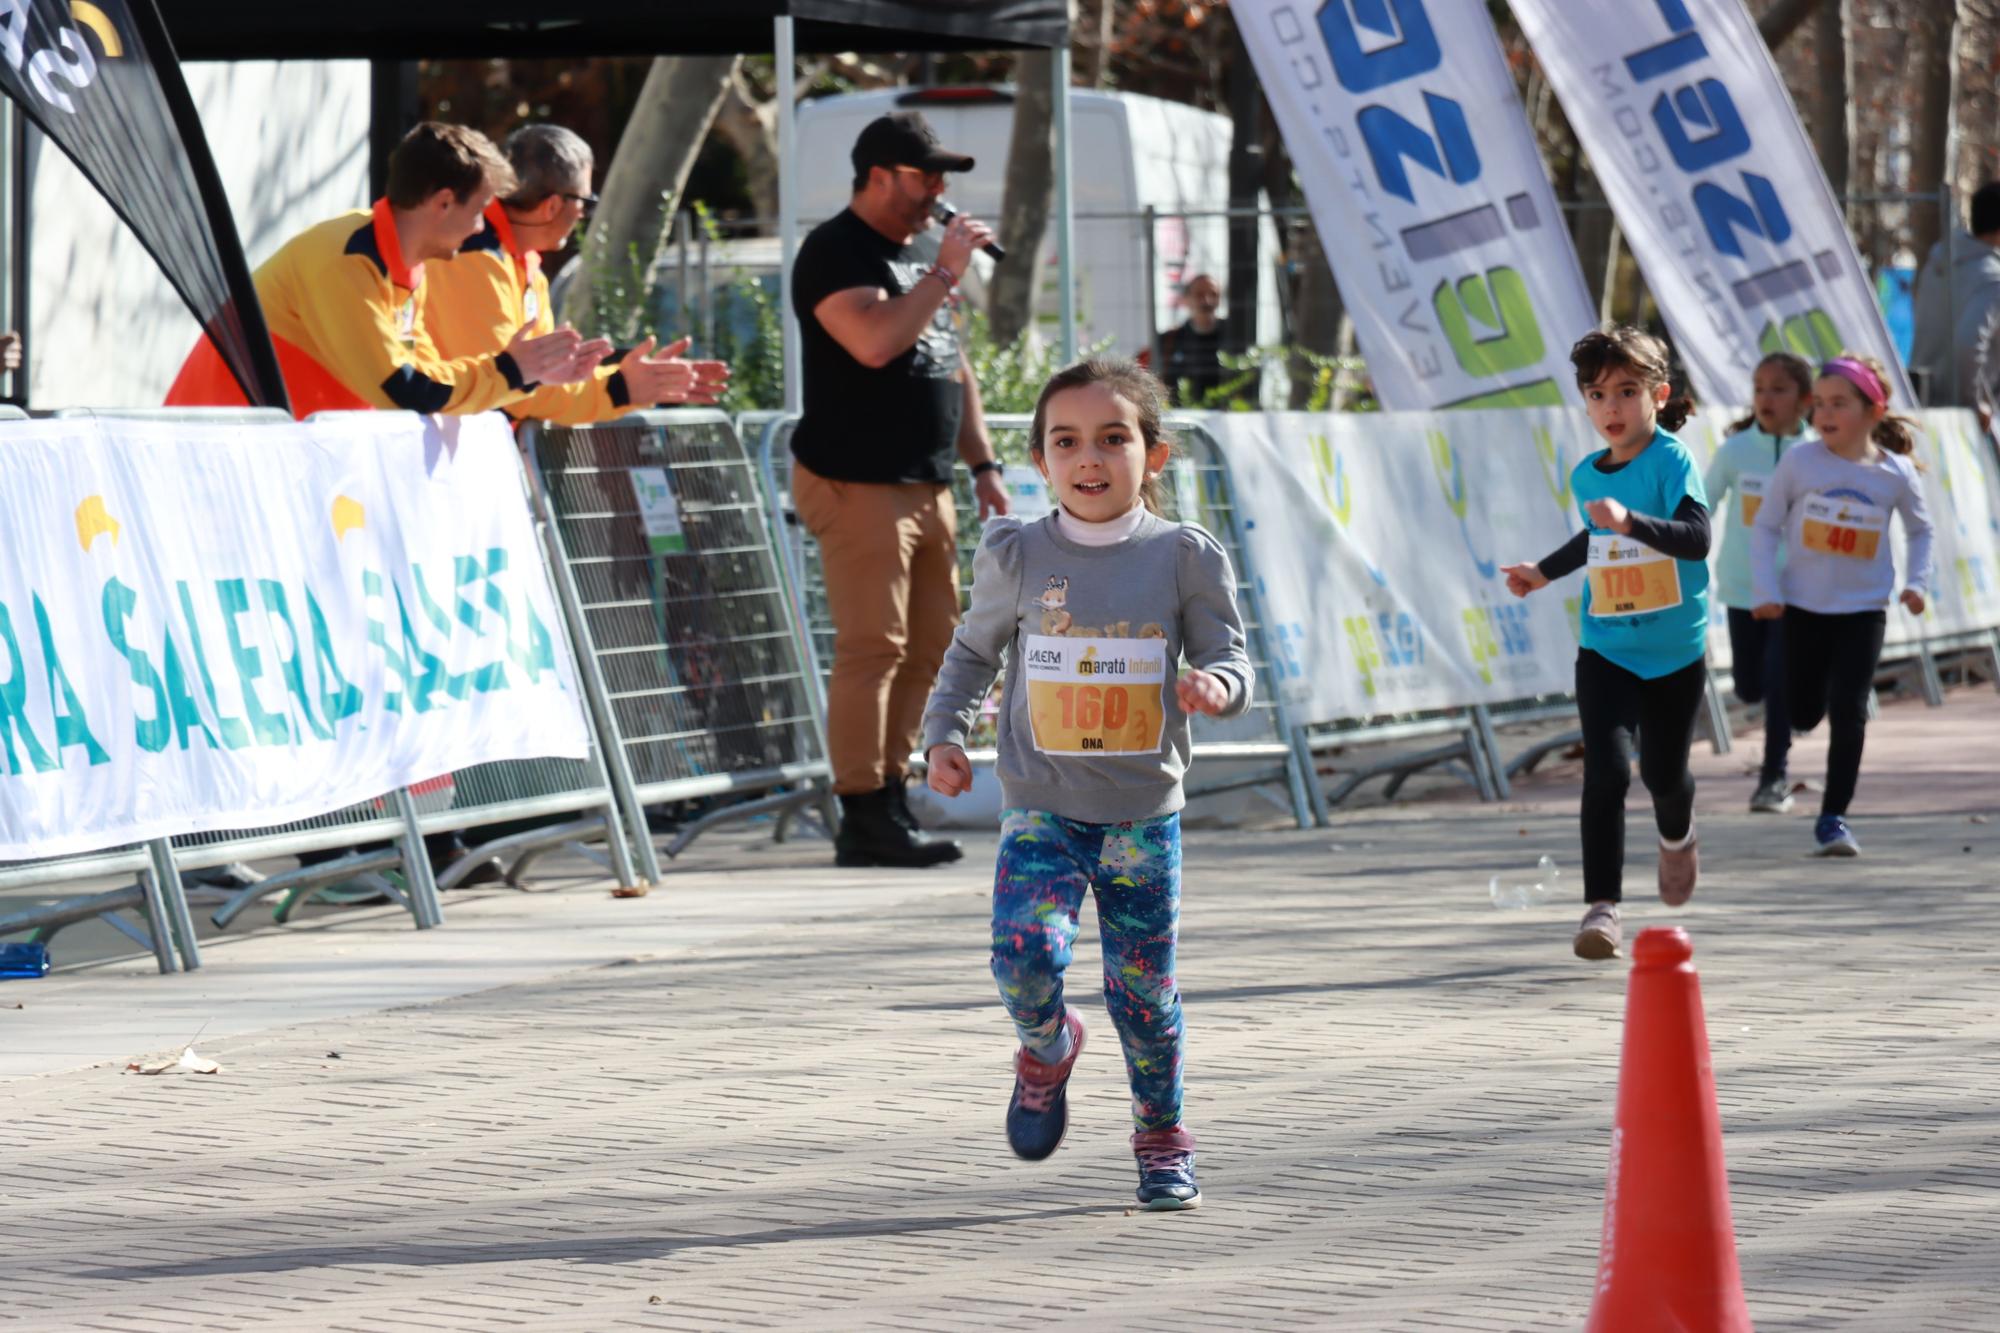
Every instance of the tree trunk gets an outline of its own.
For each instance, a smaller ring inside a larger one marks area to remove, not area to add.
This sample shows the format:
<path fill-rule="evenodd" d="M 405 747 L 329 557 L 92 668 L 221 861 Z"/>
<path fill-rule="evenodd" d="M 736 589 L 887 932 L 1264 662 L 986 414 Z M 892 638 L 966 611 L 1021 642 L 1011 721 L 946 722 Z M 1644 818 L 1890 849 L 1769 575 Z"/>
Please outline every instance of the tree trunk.
<path fill-rule="evenodd" d="M 1309 224 L 1299 227 L 1293 234 L 1292 257 L 1297 261 L 1299 272 L 1292 303 L 1292 340 L 1294 347 L 1332 357 L 1339 353 L 1344 307 L 1316 229 Z M 1306 409 L 1315 392 L 1318 369 L 1302 357 L 1294 356 L 1288 367 L 1290 379 L 1289 407 L 1293 410 Z M 1340 387 L 1337 383 L 1327 402 L 1330 409 L 1338 410 Z"/>
<path fill-rule="evenodd" d="M 601 199 L 582 248 L 578 272 L 562 300 L 562 315 L 589 335 L 605 332 L 621 343 L 635 338 L 650 297 L 652 270 L 667 234 L 667 221 L 710 128 L 739 57 L 661 57 L 654 60 L 631 116 L 605 173 Z"/>
<path fill-rule="evenodd" d="M 1911 18 L 1915 43 L 1913 81 L 1920 92 L 1913 137 L 1910 189 L 1917 194 L 1936 192 L 1945 181 L 1951 117 L 1957 0 L 1913 0 Z M 1916 204 L 1912 210 L 1912 247 L 1920 262 L 1941 235 L 1946 222 L 1934 201 Z"/>
<path fill-rule="evenodd" d="M 1851 139 L 1849 129 L 1851 106 L 1844 4 L 1839 0 L 1825 0 L 1814 16 L 1813 42 L 1817 76 L 1813 119 L 1815 147 L 1836 200 L 1849 193 L 1851 179 Z"/>
<path fill-rule="evenodd" d="M 1116 0 L 1098 0 L 1094 23 L 1094 57 L 1087 75 L 1079 71 L 1081 84 L 1097 89 L 1105 89 L 1109 84 L 1109 68 L 1111 48 L 1115 33 Z"/>
<path fill-rule="evenodd" d="M 1778 0 L 1759 21 L 1758 28 L 1768 47 L 1775 51 L 1823 3 L 1838 5 L 1839 0 Z"/>
<path fill-rule="evenodd" d="M 988 290 L 988 311 L 991 334 L 997 346 L 1010 346 L 1031 327 L 1041 271 L 1040 254 L 1052 207 L 1054 182 L 1053 109 L 1054 54 L 1047 50 L 1023 51 L 1016 67 L 1012 136 L 1005 174 L 1003 204 L 997 230 L 1008 257 L 997 263 Z"/>
<path fill-rule="evenodd" d="M 1959 91 L 1956 103 L 1959 149 L 1954 168 L 1959 199 L 1965 199 L 1984 182 L 2000 178 L 2000 76 L 2000 20 L 2000 0 L 1960 0 Z"/>
<path fill-rule="evenodd" d="M 743 164 L 748 191 L 758 220 L 774 229 L 779 209 L 779 174 L 775 101 L 755 101 L 739 67 L 732 76 L 729 87 L 713 125 L 713 132 L 734 150 Z"/>
<path fill-rule="evenodd" d="M 1255 345 L 1258 325 L 1257 308 L 1260 277 L 1257 210 L 1262 161 L 1261 122 L 1270 118 L 1249 53 L 1232 19 L 1227 91 L 1232 127 L 1232 143 L 1228 167 L 1229 177 L 1228 266 L 1227 296 L 1229 312 L 1223 340 L 1228 351 L 1240 353 Z"/>

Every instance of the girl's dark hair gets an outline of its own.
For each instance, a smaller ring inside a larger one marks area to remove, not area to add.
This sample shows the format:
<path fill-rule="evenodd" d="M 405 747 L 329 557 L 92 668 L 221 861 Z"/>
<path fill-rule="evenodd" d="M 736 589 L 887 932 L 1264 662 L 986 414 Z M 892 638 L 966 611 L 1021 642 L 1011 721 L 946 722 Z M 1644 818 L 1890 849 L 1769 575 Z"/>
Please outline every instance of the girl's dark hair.
<path fill-rule="evenodd" d="M 1794 353 L 1783 351 L 1769 353 L 1758 362 L 1753 374 L 1768 368 L 1777 368 L 1787 374 L 1796 384 L 1802 397 L 1809 403 L 1813 382 L 1813 368 L 1806 359 Z M 1754 413 L 1730 425 L 1724 434 L 1732 435 L 1748 428 L 1757 421 Z"/>
<path fill-rule="evenodd" d="M 1908 456 L 1913 454 L 1918 423 L 1911 417 L 1891 411 L 1885 411 L 1885 415 L 1872 429 L 1871 438 L 1876 445 L 1888 452 Z M 1873 356 L 1862 352 L 1843 350 L 1838 356 L 1863 364 L 1874 373 L 1887 393 L 1893 393 L 1893 385 L 1882 362 Z M 1821 377 L 1832 375 L 1845 381 L 1846 377 L 1822 368 Z M 1921 470 L 1921 462 L 1912 457 L 1912 462 Z M 1855 385 L 1855 393 L 1860 394 L 1860 389 Z"/>
<path fill-rule="evenodd" d="M 1658 385 L 1672 383 L 1668 349 L 1659 338 L 1631 326 L 1613 325 L 1587 333 L 1573 345 L 1570 356 L 1579 389 L 1588 389 L 1608 372 L 1619 369 L 1629 370 L 1649 390 Z M 1679 430 L 1694 410 L 1693 400 L 1685 395 L 1671 398 L 1658 409 L 1657 421 L 1667 431 Z"/>
<path fill-rule="evenodd" d="M 1160 445 L 1172 446 L 1172 439 L 1164 432 L 1165 393 L 1159 380 L 1147 369 L 1127 359 L 1091 358 L 1062 369 L 1052 376 L 1038 397 L 1033 416 L 1029 448 L 1033 457 L 1042 458 L 1048 421 L 1048 405 L 1054 396 L 1064 390 L 1102 383 L 1132 404 L 1136 411 L 1143 443 L 1148 452 Z M 1141 484 L 1140 499 L 1149 512 L 1160 515 L 1162 498 L 1159 476 L 1147 476 Z"/>

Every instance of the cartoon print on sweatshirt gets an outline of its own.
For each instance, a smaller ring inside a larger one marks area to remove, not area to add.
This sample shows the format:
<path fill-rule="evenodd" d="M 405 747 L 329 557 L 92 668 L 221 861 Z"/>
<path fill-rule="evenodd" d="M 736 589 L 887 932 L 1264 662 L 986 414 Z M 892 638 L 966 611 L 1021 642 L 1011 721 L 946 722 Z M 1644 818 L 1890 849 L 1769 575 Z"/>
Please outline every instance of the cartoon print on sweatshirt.
<path fill-rule="evenodd" d="M 1043 610 L 1040 632 L 1045 635 L 1057 636 L 1066 635 L 1074 619 L 1066 609 L 1069 578 L 1063 575 L 1051 575 L 1042 594 L 1032 603 Z"/>

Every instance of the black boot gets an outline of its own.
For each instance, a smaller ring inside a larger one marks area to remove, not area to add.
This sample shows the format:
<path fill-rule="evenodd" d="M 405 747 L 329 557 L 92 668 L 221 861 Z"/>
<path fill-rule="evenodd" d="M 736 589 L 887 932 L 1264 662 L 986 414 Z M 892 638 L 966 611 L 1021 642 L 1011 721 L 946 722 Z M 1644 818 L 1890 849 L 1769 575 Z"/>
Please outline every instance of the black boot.
<path fill-rule="evenodd" d="M 892 818 L 911 833 L 918 843 L 934 847 L 949 848 L 949 854 L 943 860 L 957 860 L 963 857 L 962 847 L 956 840 L 925 832 L 908 804 L 908 790 L 906 778 L 892 777 L 886 789 Z"/>
<path fill-rule="evenodd" d="M 963 854 L 957 842 L 934 840 L 905 826 L 894 816 L 895 803 L 890 789 L 886 788 L 857 795 L 840 795 L 841 827 L 835 841 L 836 865 L 844 867 L 883 866 L 926 867 L 957 859 Z"/>

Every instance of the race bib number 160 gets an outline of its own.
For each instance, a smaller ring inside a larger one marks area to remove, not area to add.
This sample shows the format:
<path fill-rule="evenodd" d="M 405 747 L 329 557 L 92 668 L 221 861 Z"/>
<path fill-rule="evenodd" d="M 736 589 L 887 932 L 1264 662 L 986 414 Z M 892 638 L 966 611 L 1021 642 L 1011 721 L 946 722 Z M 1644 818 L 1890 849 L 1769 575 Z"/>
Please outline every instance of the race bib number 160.
<path fill-rule="evenodd" d="M 1050 755 L 1157 754 L 1163 730 L 1163 686 L 1167 677 L 1167 643 L 1164 639 L 1082 638 L 1028 634 L 1024 643 L 1024 670 L 1035 748 Z"/>

